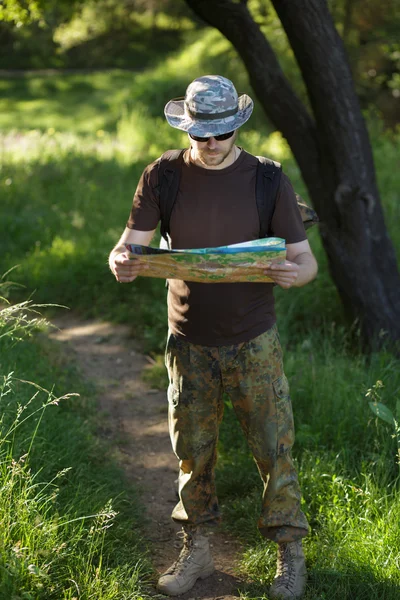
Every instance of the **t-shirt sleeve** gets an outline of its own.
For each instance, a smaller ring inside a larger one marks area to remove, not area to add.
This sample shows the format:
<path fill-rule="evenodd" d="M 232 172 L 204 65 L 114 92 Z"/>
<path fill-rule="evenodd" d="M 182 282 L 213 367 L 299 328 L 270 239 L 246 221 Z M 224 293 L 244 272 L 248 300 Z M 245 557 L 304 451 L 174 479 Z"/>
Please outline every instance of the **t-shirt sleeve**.
<path fill-rule="evenodd" d="M 303 241 L 307 238 L 304 226 L 298 205 L 295 193 L 288 177 L 282 172 L 280 185 L 277 196 L 275 208 L 271 224 L 272 233 L 274 237 L 279 237 L 285 239 L 287 244 L 291 244 Z"/>
<path fill-rule="evenodd" d="M 155 192 L 155 186 L 157 185 L 158 171 L 158 161 L 155 161 L 146 167 L 142 174 L 136 189 L 127 225 L 128 228 L 140 231 L 152 231 L 156 228 L 160 219 L 160 210 L 159 201 Z"/>

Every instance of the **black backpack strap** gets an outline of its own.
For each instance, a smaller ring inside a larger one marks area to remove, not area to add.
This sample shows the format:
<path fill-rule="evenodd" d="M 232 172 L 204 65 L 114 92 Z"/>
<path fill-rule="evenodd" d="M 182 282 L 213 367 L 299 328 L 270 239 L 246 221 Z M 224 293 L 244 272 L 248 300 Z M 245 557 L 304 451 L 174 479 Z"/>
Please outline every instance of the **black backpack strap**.
<path fill-rule="evenodd" d="M 170 150 L 164 153 L 160 158 L 158 164 L 158 183 L 155 190 L 158 195 L 160 204 L 160 232 L 163 238 L 168 242 L 168 236 L 170 232 L 170 218 L 177 195 L 179 187 L 182 167 L 183 163 L 183 155 L 186 150 Z"/>
<path fill-rule="evenodd" d="M 260 224 L 259 238 L 263 238 L 271 235 L 271 224 L 275 206 L 277 193 L 280 185 L 282 169 L 281 164 L 265 157 L 257 156 L 258 161 L 256 177 L 256 201 Z"/>

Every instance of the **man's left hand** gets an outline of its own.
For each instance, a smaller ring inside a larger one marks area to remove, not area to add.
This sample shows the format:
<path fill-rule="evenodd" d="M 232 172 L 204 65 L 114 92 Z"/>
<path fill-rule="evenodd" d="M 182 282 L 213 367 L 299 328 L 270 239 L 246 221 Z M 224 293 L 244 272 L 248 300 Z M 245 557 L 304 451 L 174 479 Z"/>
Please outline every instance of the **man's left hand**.
<path fill-rule="evenodd" d="M 264 272 L 267 276 L 271 278 L 276 284 L 283 288 L 287 289 L 293 286 L 296 282 L 299 274 L 300 268 L 298 264 L 286 260 L 286 261 L 279 263 L 274 263 L 269 266 Z"/>

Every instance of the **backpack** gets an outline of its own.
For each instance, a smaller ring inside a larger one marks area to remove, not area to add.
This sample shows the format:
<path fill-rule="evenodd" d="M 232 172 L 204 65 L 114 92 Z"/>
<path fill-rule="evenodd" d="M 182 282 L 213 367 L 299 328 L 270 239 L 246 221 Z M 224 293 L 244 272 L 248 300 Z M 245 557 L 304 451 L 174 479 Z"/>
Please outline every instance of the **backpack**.
<path fill-rule="evenodd" d="M 160 157 L 158 165 L 158 182 L 155 191 L 159 198 L 160 204 L 161 221 L 160 228 L 161 235 L 167 242 L 170 231 L 170 220 L 173 208 L 178 192 L 183 161 L 184 148 L 183 150 L 169 150 Z M 277 193 L 281 179 L 282 169 L 281 164 L 265 157 L 257 156 L 258 162 L 256 177 L 256 201 L 260 224 L 259 238 L 270 237 L 272 217 L 274 212 Z M 297 203 L 306 229 L 319 221 L 318 217 L 315 211 L 304 203 L 300 196 L 296 194 Z"/>

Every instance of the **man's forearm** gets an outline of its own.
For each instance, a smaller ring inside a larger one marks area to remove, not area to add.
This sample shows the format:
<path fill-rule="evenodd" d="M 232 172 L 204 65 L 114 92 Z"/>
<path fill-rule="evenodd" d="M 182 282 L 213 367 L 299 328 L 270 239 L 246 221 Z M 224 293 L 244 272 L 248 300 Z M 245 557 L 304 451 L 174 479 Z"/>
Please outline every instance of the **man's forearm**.
<path fill-rule="evenodd" d="M 305 253 L 300 254 L 293 259 L 293 262 L 300 266 L 297 278 L 293 285 L 296 287 L 300 287 L 305 285 L 311 281 L 316 277 L 318 270 L 318 266 L 316 261 L 313 255 L 308 252 L 303 252 Z"/>

